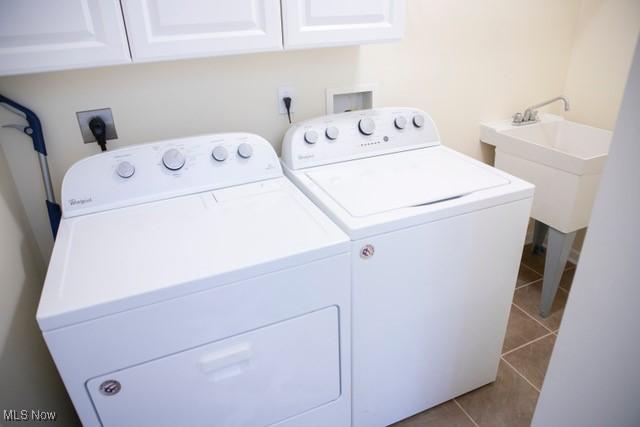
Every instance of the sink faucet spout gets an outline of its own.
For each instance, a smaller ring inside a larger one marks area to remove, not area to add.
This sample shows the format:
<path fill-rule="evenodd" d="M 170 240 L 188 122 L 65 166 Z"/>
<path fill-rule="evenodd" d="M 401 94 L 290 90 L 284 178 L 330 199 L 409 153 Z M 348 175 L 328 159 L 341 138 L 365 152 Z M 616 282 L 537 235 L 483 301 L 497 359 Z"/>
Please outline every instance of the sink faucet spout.
<path fill-rule="evenodd" d="M 564 105 L 564 111 L 570 111 L 570 104 L 568 98 L 563 96 L 559 96 L 548 100 L 531 106 L 525 109 L 524 113 L 516 113 L 513 117 L 512 125 L 522 125 L 534 123 L 538 121 L 537 117 L 538 113 L 536 109 L 547 105 L 557 101 L 562 101 Z"/>
<path fill-rule="evenodd" d="M 536 109 L 547 105 L 557 101 L 562 101 L 564 105 L 564 111 L 569 111 L 570 109 L 570 104 L 568 98 L 567 98 L 563 96 L 560 96 L 553 98 L 544 102 L 539 103 L 529 107 L 524 111 L 531 110 L 531 111 Z"/>

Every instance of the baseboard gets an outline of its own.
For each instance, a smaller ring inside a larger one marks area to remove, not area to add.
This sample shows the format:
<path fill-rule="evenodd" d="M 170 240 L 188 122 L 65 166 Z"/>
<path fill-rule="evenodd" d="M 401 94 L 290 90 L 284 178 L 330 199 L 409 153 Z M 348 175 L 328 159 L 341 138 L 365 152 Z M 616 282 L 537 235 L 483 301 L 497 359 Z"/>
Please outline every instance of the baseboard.
<path fill-rule="evenodd" d="M 579 259 L 580 253 L 580 251 L 574 248 L 573 247 L 569 255 L 568 260 L 577 265 Z M 533 242 L 533 230 L 531 230 L 527 232 L 525 243 L 529 244 Z M 546 240 L 544 244 L 543 242 L 543 246 L 546 247 Z"/>

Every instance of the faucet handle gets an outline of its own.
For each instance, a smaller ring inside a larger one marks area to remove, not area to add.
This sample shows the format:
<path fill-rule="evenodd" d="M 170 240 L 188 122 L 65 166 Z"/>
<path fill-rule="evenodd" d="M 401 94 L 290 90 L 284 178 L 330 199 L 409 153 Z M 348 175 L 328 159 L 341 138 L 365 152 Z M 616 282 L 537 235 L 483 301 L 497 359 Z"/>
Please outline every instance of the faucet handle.
<path fill-rule="evenodd" d="M 531 120 L 532 110 L 530 109 L 526 109 L 523 115 L 523 120 L 524 122 L 528 122 Z"/>
<path fill-rule="evenodd" d="M 522 113 L 518 112 L 513 115 L 513 123 L 517 123 L 518 124 L 522 122 L 523 121 L 523 117 Z"/>
<path fill-rule="evenodd" d="M 538 111 L 536 110 L 534 110 L 531 115 L 531 116 L 530 120 L 533 121 L 537 121 L 538 119 Z"/>

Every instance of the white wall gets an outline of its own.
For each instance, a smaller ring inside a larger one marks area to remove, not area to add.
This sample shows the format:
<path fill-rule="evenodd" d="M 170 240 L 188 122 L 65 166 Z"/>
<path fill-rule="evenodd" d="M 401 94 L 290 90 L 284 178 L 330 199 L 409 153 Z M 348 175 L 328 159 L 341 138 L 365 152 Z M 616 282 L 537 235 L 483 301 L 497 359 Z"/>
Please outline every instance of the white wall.
<path fill-rule="evenodd" d="M 478 135 L 478 123 L 507 116 L 526 105 L 562 93 L 579 6 L 579 0 L 492 0 L 465 2 L 442 0 L 408 0 L 407 38 L 399 43 L 251 55 L 115 67 L 0 78 L 0 92 L 29 106 L 41 116 L 50 153 L 51 169 L 57 191 L 67 168 L 78 159 L 97 152 L 97 146 L 82 143 L 75 115 L 76 111 L 105 107 L 112 107 L 120 139 L 112 147 L 192 134 L 241 130 L 259 133 L 278 147 L 289 123 L 277 113 L 276 94 L 278 85 L 293 85 L 299 101 L 294 119 L 299 120 L 325 114 L 325 89 L 363 83 L 378 83 L 377 102 L 379 106 L 399 105 L 422 108 L 432 114 L 439 126 L 446 144 L 476 157 L 482 156 Z M 42 207 L 43 199 L 36 161 L 27 139 L 12 130 L 1 130 L 0 139 L 40 245 L 47 258 L 51 245 L 46 216 Z M 8 116 L 0 114 L 0 123 L 8 121 Z"/>
<path fill-rule="evenodd" d="M 565 311 L 562 328 L 554 349 L 533 420 L 533 427 L 599 426 L 634 427 L 640 425 L 640 309 L 640 263 L 640 193 L 638 186 L 640 179 L 640 120 L 640 47 L 636 53 L 614 134 L 608 160 L 594 206 L 590 225 Z"/>
<path fill-rule="evenodd" d="M 24 409 L 37 408 L 45 410 L 56 410 L 62 425 L 76 425 L 77 419 L 49 355 L 35 320 L 36 307 L 38 302 L 44 273 L 34 239 L 28 226 L 12 180 L 9 174 L 5 157 L 0 150 L 0 227 L 2 239 L 0 247 L 0 409 Z"/>

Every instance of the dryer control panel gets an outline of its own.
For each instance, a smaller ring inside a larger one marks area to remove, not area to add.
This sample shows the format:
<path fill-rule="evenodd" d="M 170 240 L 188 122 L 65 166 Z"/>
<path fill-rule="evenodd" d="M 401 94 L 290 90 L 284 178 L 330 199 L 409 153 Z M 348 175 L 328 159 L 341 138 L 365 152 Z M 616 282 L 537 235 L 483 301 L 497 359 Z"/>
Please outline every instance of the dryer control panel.
<path fill-rule="evenodd" d="M 282 160 L 287 167 L 293 170 L 402 151 L 430 146 L 439 145 L 440 141 L 438 130 L 430 116 L 421 110 L 409 108 L 380 108 L 325 116 L 297 123 L 288 130 L 283 141 Z"/>
<path fill-rule="evenodd" d="M 227 133 L 196 136 L 132 146 L 95 155 L 79 161 L 68 170 L 64 178 L 62 188 L 62 208 L 64 217 L 70 217 L 179 196 L 234 186 L 283 176 L 281 167 L 273 147 L 263 137 L 246 133 Z"/>

